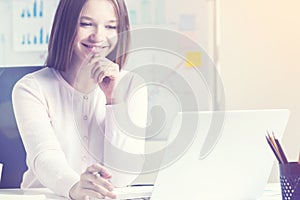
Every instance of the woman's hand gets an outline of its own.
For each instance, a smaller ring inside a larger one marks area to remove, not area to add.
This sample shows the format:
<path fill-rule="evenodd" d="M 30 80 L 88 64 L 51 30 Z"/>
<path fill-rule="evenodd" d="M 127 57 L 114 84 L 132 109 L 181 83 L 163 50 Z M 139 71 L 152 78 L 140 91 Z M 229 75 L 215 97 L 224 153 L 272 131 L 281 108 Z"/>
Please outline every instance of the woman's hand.
<path fill-rule="evenodd" d="M 108 181 L 111 177 L 111 175 L 106 168 L 101 165 L 97 163 L 98 164 L 94 164 L 87 168 L 85 172 L 81 174 L 80 181 L 75 184 L 70 190 L 69 194 L 71 199 L 76 200 L 86 200 L 90 198 L 88 197 L 99 198 L 101 199 L 107 197 L 114 199 L 116 198 L 116 195 L 112 192 L 113 188 L 113 185 Z"/>
<path fill-rule="evenodd" d="M 92 56 L 90 63 L 93 66 L 91 70 L 91 76 L 98 84 L 106 96 L 107 103 L 109 104 L 113 103 L 116 99 L 117 98 L 113 96 L 114 89 L 119 79 L 119 65 L 104 57 L 94 56 Z"/>

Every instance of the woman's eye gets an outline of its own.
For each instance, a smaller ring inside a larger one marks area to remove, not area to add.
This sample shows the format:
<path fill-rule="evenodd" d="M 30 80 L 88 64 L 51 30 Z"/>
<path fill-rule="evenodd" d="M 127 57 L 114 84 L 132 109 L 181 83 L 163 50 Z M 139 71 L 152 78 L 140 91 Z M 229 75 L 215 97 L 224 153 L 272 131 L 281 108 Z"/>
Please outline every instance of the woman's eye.
<path fill-rule="evenodd" d="M 82 27 L 88 26 L 92 26 L 94 24 L 87 22 L 80 22 L 80 26 L 84 26 Z"/>
<path fill-rule="evenodd" d="M 118 26 L 111 25 L 107 25 L 106 28 L 111 29 L 116 29 L 117 27 Z"/>

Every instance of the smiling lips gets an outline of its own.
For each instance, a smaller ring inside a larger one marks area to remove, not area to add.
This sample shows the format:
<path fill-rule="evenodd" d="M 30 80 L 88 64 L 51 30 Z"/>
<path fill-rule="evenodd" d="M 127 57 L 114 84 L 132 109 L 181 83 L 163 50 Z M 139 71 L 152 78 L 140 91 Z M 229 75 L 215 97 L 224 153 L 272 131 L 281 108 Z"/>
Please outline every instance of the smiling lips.
<path fill-rule="evenodd" d="M 104 49 L 108 47 L 105 45 L 91 45 L 82 43 L 83 46 L 87 48 L 86 49 L 90 52 L 95 53 L 99 53 Z"/>

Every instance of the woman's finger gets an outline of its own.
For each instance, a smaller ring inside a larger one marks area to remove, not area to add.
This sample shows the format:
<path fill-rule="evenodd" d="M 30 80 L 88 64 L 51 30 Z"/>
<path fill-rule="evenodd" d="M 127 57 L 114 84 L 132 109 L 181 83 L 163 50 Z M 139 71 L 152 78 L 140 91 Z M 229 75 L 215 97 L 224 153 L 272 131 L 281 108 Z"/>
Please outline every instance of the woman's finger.
<path fill-rule="evenodd" d="M 99 82 L 100 79 L 99 78 L 100 75 L 104 73 L 106 73 L 107 69 L 108 71 L 108 66 L 101 65 L 97 63 L 96 64 L 92 69 L 91 72 L 91 78 L 92 78 L 97 82 Z"/>
<path fill-rule="evenodd" d="M 93 66 L 91 70 L 91 74 L 95 74 L 96 71 L 99 67 L 99 62 L 98 61 L 94 63 L 93 62 Z"/>
<path fill-rule="evenodd" d="M 109 67 L 104 70 L 102 75 L 100 79 L 100 77 L 98 77 L 98 82 L 102 82 L 103 78 L 106 77 L 112 78 L 112 79 L 117 77 L 119 73 L 119 70 L 115 67 L 111 66 Z"/>
<path fill-rule="evenodd" d="M 103 73 L 99 74 L 98 79 L 98 83 L 102 83 L 104 78 L 107 77 L 107 72 L 101 72 Z"/>
<path fill-rule="evenodd" d="M 97 67 L 94 67 L 92 73 L 91 72 L 91 77 L 97 82 L 98 82 L 98 78 L 101 73 L 103 73 L 103 69 L 102 71 L 101 69 L 98 65 Z"/>
<path fill-rule="evenodd" d="M 111 174 L 105 167 L 98 163 L 96 163 L 88 167 L 86 171 L 92 173 L 92 174 L 96 172 L 99 173 L 100 173 L 101 177 L 105 178 L 108 179 L 106 178 L 111 178 Z"/>
<path fill-rule="evenodd" d="M 81 175 L 81 180 L 84 182 L 94 183 L 95 184 L 100 185 L 106 188 L 107 190 L 112 191 L 114 187 L 113 186 L 107 179 L 105 179 L 102 177 L 97 173 L 98 174 L 92 174 L 87 172 Z"/>
<path fill-rule="evenodd" d="M 89 197 L 101 199 L 105 198 L 105 196 L 99 192 L 95 191 L 96 190 L 82 188 L 81 194 L 83 194 L 85 196 L 84 199 L 89 199 Z"/>
<path fill-rule="evenodd" d="M 104 64 L 98 61 L 94 63 L 92 68 L 91 71 L 92 74 L 96 73 L 97 70 L 104 71 L 105 71 L 105 70 L 107 67 L 108 66 Z"/>
<path fill-rule="evenodd" d="M 95 184 L 91 182 L 85 182 L 82 186 L 82 188 L 87 190 L 91 190 L 97 193 L 99 193 L 104 196 L 106 197 L 115 198 L 116 196 L 112 191 L 107 189 L 101 185 Z"/>

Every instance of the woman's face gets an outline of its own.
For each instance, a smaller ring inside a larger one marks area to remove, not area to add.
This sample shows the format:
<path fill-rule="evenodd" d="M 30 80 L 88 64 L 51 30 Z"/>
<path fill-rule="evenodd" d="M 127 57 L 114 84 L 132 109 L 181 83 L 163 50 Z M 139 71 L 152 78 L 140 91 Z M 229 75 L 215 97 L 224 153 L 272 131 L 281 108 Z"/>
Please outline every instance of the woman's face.
<path fill-rule="evenodd" d="M 73 57 L 75 56 L 77 61 L 83 61 L 88 55 L 92 54 L 99 55 L 105 57 L 114 49 L 117 43 L 118 39 L 118 34 L 117 30 L 118 22 L 112 2 L 108 0 L 88 0 L 84 6 L 81 12 L 78 25 L 77 34 L 74 41 L 74 48 Z"/>

